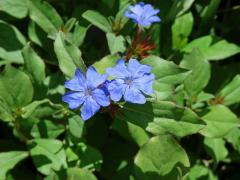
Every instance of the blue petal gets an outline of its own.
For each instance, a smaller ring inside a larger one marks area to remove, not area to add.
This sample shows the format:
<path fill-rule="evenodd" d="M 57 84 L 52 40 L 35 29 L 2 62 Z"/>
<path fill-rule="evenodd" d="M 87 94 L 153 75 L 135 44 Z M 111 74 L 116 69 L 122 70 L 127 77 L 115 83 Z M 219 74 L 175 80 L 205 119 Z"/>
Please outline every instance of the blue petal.
<path fill-rule="evenodd" d="M 156 22 L 160 22 L 160 18 L 157 16 L 152 16 L 148 18 L 148 21 L 153 22 L 151 23 Z"/>
<path fill-rule="evenodd" d="M 124 13 L 125 16 L 134 20 L 138 18 L 138 16 L 134 13 L 127 11 Z"/>
<path fill-rule="evenodd" d="M 115 67 L 111 68 L 107 68 L 106 71 L 109 75 L 115 78 L 125 78 L 130 76 L 131 74 L 129 73 L 125 64 L 125 61 L 121 59 L 119 60 L 118 61 Z"/>
<path fill-rule="evenodd" d="M 108 106 L 109 104 L 110 106 L 110 100 L 108 96 L 106 96 L 105 92 L 103 90 L 99 89 L 94 89 L 96 90 L 92 91 L 93 99 L 100 105 L 104 107 Z"/>
<path fill-rule="evenodd" d="M 77 68 L 75 72 L 75 76 L 74 78 L 70 80 L 65 82 L 64 86 L 69 89 L 75 91 L 83 91 L 85 88 L 86 84 L 86 80 L 84 76 L 80 70 L 78 69 Z"/>
<path fill-rule="evenodd" d="M 155 78 L 154 74 L 150 74 L 148 75 L 144 75 L 144 76 L 133 80 L 133 85 L 139 89 L 143 92 L 148 95 L 150 95 L 154 92 L 153 91 L 152 85 Z"/>
<path fill-rule="evenodd" d="M 85 101 L 82 107 L 81 112 L 81 116 L 83 120 L 87 120 L 93 116 L 100 108 L 100 105 L 90 96 L 88 96 Z"/>
<path fill-rule="evenodd" d="M 110 94 L 110 98 L 114 101 L 118 102 L 121 99 L 124 92 L 127 86 L 128 85 L 124 84 L 124 81 L 119 79 L 118 80 L 114 80 L 109 83 L 108 86 L 108 90 Z"/>
<path fill-rule="evenodd" d="M 128 102 L 140 104 L 144 104 L 146 102 L 146 98 L 145 97 L 140 91 L 141 90 L 139 90 L 133 86 L 128 86 L 126 89 L 124 96 L 124 100 Z"/>
<path fill-rule="evenodd" d="M 148 18 L 159 13 L 160 12 L 159 9 L 154 9 L 152 5 L 148 4 L 147 4 L 143 7 L 144 11 L 143 9 L 146 18 Z"/>
<path fill-rule="evenodd" d="M 106 74 L 102 75 L 97 72 L 93 66 L 90 66 L 87 71 L 86 75 L 88 83 L 89 86 L 93 88 L 95 88 L 104 83 L 108 77 L 108 75 Z"/>
<path fill-rule="evenodd" d="M 151 22 L 146 19 L 142 20 L 143 19 L 139 20 L 138 19 L 138 23 L 143 27 L 147 27 L 151 25 Z"/>
<path fill-rule="evenodd" d="M 82 92 L 69 92 L 65 93 L 62 97 L 62 101 L 66 102 L 67 103 L 68 103 L 70 109 L 75 109 L 79 107 L 83 102 L 85 98 L 84 95 L 84 93 Z"/>
<path fill-rule="evenodd" d="M 143 8 L 141 4 L 137 4 L 133 6 L 129 6 L 129 9 L 134 13 L 139 16 L 141 16 L 141 15 L 143 12 Z"/>
<path fill-rule="evenodd" d="M 148 65 L 143 65 L 139 63 L 136 59 L 130 59 L 128 65 L 128 69 L 130 73 L 131 71 L 132 76 L 135 77 L 140 77 L 144 75 L 146 73 L 150 73 L 151 71 L 151 67 Z"/>

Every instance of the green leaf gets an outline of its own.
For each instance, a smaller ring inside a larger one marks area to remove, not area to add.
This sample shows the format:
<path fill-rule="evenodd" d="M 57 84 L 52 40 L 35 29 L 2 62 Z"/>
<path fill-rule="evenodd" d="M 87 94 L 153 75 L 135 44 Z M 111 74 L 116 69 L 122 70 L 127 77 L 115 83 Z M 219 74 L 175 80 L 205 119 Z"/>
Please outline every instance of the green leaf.
<path fill-rule="evenodd" d="M 56 36 L 56 35 L 63 25 L 63 22 L 60 16 L 54 8 L 49 4 L 45 1 L 35 0 L 26 0 L 29 11 L 29 15 L 31 19 L 43 29 L 49 36 L 50 37 L 54 39 Z"/>
<path fill-rule="evenodd" d="M 58 33 L 57 37 L 54 43 L 54 49 L 57 56 L 59 62 L 59 66 L 62 72 L 66 75 L 70 77 L 73 77 L 75 73 L 75 71 L 77 67 L 80 68 L 81 71 L 84 72 L 86 71 L 86 67 L 81 57 L 81 51 L 75 45 L 71 44 L 64 39 L 64 34 L 60 32 L 61 33 Z"/>
<path fill-rule="evenodd" d="M 204 124 L 196 114 L 189 109 L 181 107 L 171 102 L 163 101 L 159 101 L 151 103 L 149 102 L 143 105 L 126 104 L 122 107 L 123 109 L 116 115 L 116 119 L 119 120 L 128 121 L 141 127 L 154 134 L 162 134 L 171 133 L 177 136 L 182 137 L 187 135 L 196 133 L 205 126 Z"/>
<path fill-rule="evenodd" d="M 16 18 L 22 19 L 23 18 L 27 16 L 28 10 L 26 6 L 26 4 L 24 0 L 21 1 L 17 0 L 1 0 L 0 3 L 0 11 L 2 11 Z"/>
<path fill-rule="evenodd" d="M 99 73 L 103 74 L 107 72 L 105 72 L 106 68 L 107 68 L 115 66 L 117 61 L 120 57 L 119 55 L 115 54 L 113 55 L 108 55 L 104 57 L 100 60 L 94 63 L 93 65 Z"/>
<path fill-rule="evenodd" d="M 190 97 L 196 97 L 203 89 L 207 85 L 210 78 L 210 65 L 208 61 L 204 58 L 202 54 L 198 49 L 194 49 L 190 54 L 185 55 L 182 61 L 181 62 L 180 66 L 187 69 L 191 70 L 193 72 L 185 79 L 184 84 L 184 86 L 186 90 Z"/>
<path fill-rule="evenodd" d="M 171 30 L 172 28 L 172 43 L 173 49 L 180 49 L 186 45 L 188 41 L 188 37 L 191 33 L 193 26 L 193 17 L 191 12 L 188 13 L 183 15 L 175 19 L 174 24 L 173 23 Z"/>
<path fill-rule="evenodd" d="M 119 133 L 120 135 L 126 139 L 134 142 L 138 145 L 141 146 L 149 140 L 149 136 L 144 130 L 144 129 L 132 123 L 126 121 L 118 120 L 120 119 L 115 119 L 112 125 L 112 129 Z"/>
<path fill-rule="evenodd" d="M 239 153 L 240 151 L 240 129 L 238 128 L 234 128 L 232 129 L 228 132 L 224 138 L 224 140 L 225 138 L 227 142 L 231 143 L 235 150 L 236 149 Z"/>
<path fill-rule="evenodd" d="M 199 123 L 200 124 L 197 124 L 189 122 L 179 122 L 173 119 L 165 118 L 155 118 L 153 122 L 150 122 L 146 130 L 156 135 L 163 134 L 171 133 L 179 137 L 182 137 L 199 132 L 200 130 L 204 128 L 204 125 Z"/>
<path fill-rule="evenodd" d="M 175 90 L 175 89 L 174 85 L 169 84 L 165 83 L 160 83 L 156 81 L 154 81 L 153 84 L 154 94 L 152 96 L 158 100 L 167 100 L 171 101 L 172 100 L 174 96 L 173 97 Z"/>
<path fill-rule="evenodd" d="M 5 62 L 8 63 L 13 63 L 23 64 L 23 58 L 21 54 L 21 50 L 24 46 L 26 43 L 26 42 L 25 38 L 17 28 L 13 26 L 2 21 L 0 21 L 0 59 L 8 60 Z"/>
<path fill-rule="evenodd" d="M 170 10 L 168 10 L 168 14 L 166 19 L 169 20 L 174 19 L 176 17 L 180 16 L 186 12 L 191 7 L 195 0 L 185 0 L 177 1 L 179 0 L 174 0 L 174 1 L 172 5 Z"/>
<path fill-rule="evenodd" d="M 210 60 L 214 60 L 216 61 L 225 59 L 238 53 L 240 53 L 240 47 L 236 45 L 218 37 L 209 35 L 208 36 L 204 36 L 194 40 L 185 46 L 182 50 L 182 51 L 190 53 L 194 48 L 198 48 L 200 50 L 203 55 L 205 59 Z"/>
<path fill-rule="evenodd" d="M 63 32 L 69 33 L 77 22 L 77 19 L 75 18 L 70 18 L 70 20 L 69 18 L 65 24 L 64 24 L 63 28 Z"/>
<path fill-rule="evenodd" d="M 71 43 L 78 47 L 81 46 L 84 41 L 85 35 L 86 37 L 87 30 L 88 30 L 90 26 L 86 27 L 84 26 L 76 25 L 74 29 L 72 34 L 71 34 L 69 38 Z"/>
<path fill-rule="evenodd" d="M 194 180 L 202 178 L 206 178 L 205 179 L 207 178 L 209 169 L 207 167 L 200 165 L 196 164 L 198 165 L 194 165 L 190 170 L 188 174 L 186 179 L 189 180 Z"/>
<path fill-rule="evenodd" d="M 6 179 L 6 175 L 9 170 L 13 169 L 15 165 L 24 159 L 28 157 L 28 152 L 24 151 L 11 151 L 9 152 L 1 152 L 0 155 L 0 179 Z"/>
<path fill-rule="evenodd" d="M 33 21 L 31 19 L 28 26 L 28 35 L 31 42 L 32 43 L 36 44 L 41 47 L 48 51 L 50 50 L 48 48 L 52 47 L 52 41 L 48 38 L 46 33 Z"/>
<path fill-rule="evenodd" d="M 207 152 L 210 156 L 214 158 L 215 162 L 215 163 L 219 163 L 218 162 L 223 160 L 227 157 L 228 153 L 228 151 L 226 147 L 225 146 L 225 141 L 223 139 L 219 138 L 206 138 L 205 136 L 204 140 L 204 144 Z"/>
<path fill-rule="evenodd" d="M 45 175 L 49 175 L 52 171 L 57 171 L 63 168 L 67 168 L 66 160 L 66 156 L 64 151 L 62 142 L 58 140 L 50 139 L 35 139 L 31 141 L 30 141 L 28 145 L 29 151 L 30 149 L 30 154 L 36 167 L 38 171 Z"/>
<path fill-rule="evenodd" d="M 82 136 L 84 124 L 84 122 L 79 115 L 76 115 L 68 119 L 68 127 L 71 134 L 72 135 L 77 138 L 81 138 Z"/>
<path fill-rule="evenodd" d="M 22 71 L 10 66 L 7 66 L 2 74 L 1 73 L 0 80 L 0 95 L 10 107 L 16 108 L 18 107 L 22 107 L 26 105 L 31 102 L 33 95 L 33 87 L 31 83 L 30 78 Z"/>
<path fill-rule="evenodd" d="M 112 55 L 113 54 L 120 52 L 122 53 L 126 50 L 125 43 L 125 38 L 124 40 L 123 36 L 120 35 L 116 36 L 115 34 L 111 33 L 107 33 L 106 35 L 109 49 Z"/>
<path fill-rule="evenodd" d="M 90 146 L 83 143 L 79 143 L 77 146 L 76 153 L 78 154 L 79 160 L 79 166 L 82 168 L 88 169 L 93 171 L 95 170 L 100 171 L 101 167 L 101 165 L 103 162 L 103 158 L 101 152 L 100 152 L 96 149 Z"/>
<path fill-rule="evenodd" d="M 218 10 L 219 6 L 221 2 L 221 0 L 210 0 L 208 4 L 208 5 L 205 6 L 200 15 L 201 16 L 201 20 L 200 24 L 201 22 L 199 29 L 200 27 L 200 32 L 209 32 L 210 27 L 211 28 L 213 22 L 214 24 L 216 14 Z"/>
<path fill-rule="evenodd" d="M 30 75 L 34 82 L 40 85 L 42 84 L 44 79 L 45 79 L 45 65 L 43 61 L 39 55 L 31 48 L 29 44 L 27 44 L 22 51 L 22 54 L 24 58 L 24 65 L 25 69 Z"/>
<path fill-rule="evenodd" d="M 93 171 L 100 171 L 103 160 L 102 154 L 96 149 L 84 143 L 78 143 L 75 147 L 69 148 L 67 150 L 67 156 L 68 162 L 74 166 L 77 165 L 82 168 L 87 169 Z"/>
<path fill-rule="evenodd" d="M 42 99 L 44 100 L 34 101 L 32 102 L 26 106 L 23 107 L 22 110 L 23 111 L 22 118 L 26 118 L 25 119 L 29 118 L 40 105 L 47 103 L 49 103 L 49 100 L 47 99 Z"/>
<path fill-rule="evenodd" d="M 67 169 L 67 179 L 65 180 L 81 180 L 79 179 L 86 180 L 97 180 L 97 178 L 89 171 L 85 169 L 75 168 L 71 168 Z"/>
<path fill-rule="evenodd" d="M 0 119 L 6 122 L 13 121 L 14 119 L 13 115 L 12 114 L 11 109 L 2 97 L 0 97 Z"/>
<path fill-rule="evenodd" d="M 140 61 L 144 64 L 147 64 L 151 66 L 152 68 L 152 72 L 155 76 L 155 81 L 159 82 L 160 83 L 164 83 L 168 84 L 175 85 L 182 83 L 187 76 L 189 75 L 189 71 L 181 68 L 172 62 L 164 60 L 156 56 L 150 56 Z"/>
<path fill-rule="evenodd" d="M 137 179 L 140 179 L 145 180 L 149 179 L 153 180 L 162 178 L 171 172 L 176 171 L 177 171 L 177 166 L 184 165 L 182 166 L 189 167 L 190 165 L 189 160 L 187 155 L 183 148 L 180 146 L 174 138 L 168 135 L 163 135 L 165 136 L 156 136 L 152 138 L 145 144 L 141 147 L 134 160 L 135 166 L 135 171 Z"/>
<path fill-rule="evenodd" d="M 240 102 L 240 75 L 236 75 L 230 83 L 225 86 L 224 87 L 219 93 L 218 95 L 219 97 L 223 97 L 224 99 L 224 104 L 228 106 L 233 104 L 238 103 Z"/>
<path fill-rule="evenodd" d="M 82 14 L 83 19 L 84 18 L 97 27 L 103 31 L 107 33 L 107 32 L 111 32 L 112 28 L 111 25 L 107 19 L 103 15 L 96 11 L 92 10 L 88 10 Z"/>
<path fill-rule="evenodd" d="M 31 130 L 31 135 L 35 138 L 43 138 L 54 139 L 56 138 L 65 131 L 65 129 L 63 125 L 59 124 L 57 124 L 49 120 L 41 120 L 41 121 L 33 126 Z"/>
<path fill-rule="evenodd" d="M 239 127 L 240 125 L 239 121 L 236 115 L 227 108 L 226 106 L 222 105 L 216 105 L 208 108 L 208 112 L 204 115 L 203 114 L 202 118 L 207 124 L 207 126 L 199 132 L 203 135 L 207 137 L 215 138 L 219 138 L 225 136 L 231 129 L 235 127 Z"/>

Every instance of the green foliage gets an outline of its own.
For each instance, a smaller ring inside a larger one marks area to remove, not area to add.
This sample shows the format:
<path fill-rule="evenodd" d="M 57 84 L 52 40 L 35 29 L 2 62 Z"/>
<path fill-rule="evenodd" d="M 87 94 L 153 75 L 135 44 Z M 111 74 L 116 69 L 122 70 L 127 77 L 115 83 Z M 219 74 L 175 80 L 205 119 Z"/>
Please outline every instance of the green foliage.
<path fill-rule="evenodd" d="M 239 5 L 236 1 L 200 0 L 145 1 L 145 3 L 152 3 L 154 7 L 160 9 L 161 22 L 154 24 L 140 33 L 133 22 L 123 15 L 127 7 L 137 1 L 119 0 L 99 0 L 91 1 L 61 0 L 0 0 L 0 161 L 0 179 L 89 180 L 103 179 L 110 180 L 162 180 L 174 180 L 179 179 L 191 180 L 202 179 L 215 180 L 220 179 L 239 180 L 240 176 L 238 172 L 240 163 L 240 130 L 239 110 L 240 97 L 239 28 L 240 14 Z M 130 53 L 143 64 L 151 66 L 155 79 L 153 83 L 154 92 L 143 105 L 112 101 L 111 106 L 101 109 L 94 117 L 84 122 L 79 115 L 79 109 L 70 110 L 60 98 L 65 93 L 64 82 L 73 76 L 76 68 L 84 72 L 92 64 L 100 74 L 106 73 L 106 68 L 113 67 L 119 58 L 127 59 Z M 138 32 L 144 42 L 135 49 L 132 41 L 138 37 Z M 141 54 L 141 50 L 152 45 L 155 49 Z"/>

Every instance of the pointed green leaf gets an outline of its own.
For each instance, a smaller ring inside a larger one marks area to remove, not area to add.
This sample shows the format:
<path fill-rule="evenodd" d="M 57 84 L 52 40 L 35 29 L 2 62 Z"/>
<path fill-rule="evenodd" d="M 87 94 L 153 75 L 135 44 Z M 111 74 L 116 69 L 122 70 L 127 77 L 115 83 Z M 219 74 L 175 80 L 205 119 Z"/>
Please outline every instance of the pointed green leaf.
<path fill-rule="evenodd" d="M 63 22 L 60 16 L 57 12 L 50 4 L 45 1 L 35 0 L 26 0 L 29 11 L 29 15 L 31 19 L 41 27 L 49 36 L 49 37 L 54 38 L 56 37 L 56 35 L 63 25 Z"/>
<path fill-rule="evenodd" d="M 1 0 L 0 3 L 0 11 L 2 11 L 16 18 L 22 19 L 23 18 L 27 16 L 28 10 L 26 6 L 26 4 L 24 0 L 18 1 L 20 0 Z"/>
<path fill-rule="evenodd" d="M 75 168 L 69 168 L 67 171 L 67 179 L 65 180 L 81 180 L 79 179 L 86 180 L 97 180 L 97 179 L 94 175 L 94 174 L 89 171 L 85 169 Z"/>
<path fill-rule="evenodd" d="M 30 78 L 22 71 L 10 66 L 7 66 L 2 74 L 1 73 L 0 80 L 0 95 L 10 107 L 14 107 L 14 108 L 18 107 L 22 107 L 30 103 L 33 97 L 33 87 L 31 83 Z"/>
<path fill-rule="evenodd" d="M 84 124 L 84 122 L 79 115 L 76 115 L 68 119 L 68 125 L 69 131 L 73 136 L 77 138 L 81 138 L 82 136 Z"/>
<path fill-rule="evenodd" d="M 185 79 L 184 84 L 184 86 L 186 90 L 190 97 L 196 97 L 203 89 L 207 85 L 210 78 L 210 65 L 208 61 L 204 58 L 202 54 L 198 49 L 194 49 L 190 54 L 185 55 L 182 61 L 181 62 L 180 66 L 187 69 L 191 70 L 193 72 Z"/>
<path fill-rule="evenodd" d="M 113 55 L 108 55 L 104 57 L 100 60 L 94 63 L 93 65 L 99 73 L 103 74 L 107 72 L 105 71 L 106 69 L 107 68 L 115 66 L 117 61 L 120 57 L 119 55 L 115 54 Z"/>
<path fill-rule="evenodd" d="M 206 114 L 202 116 L 202 118 L 207 124 L 207 126 L 199 132 L 203 135 L 207 137 L 215 138 L 219 138 L 225 136 L 232 128 L 240 126 L 240 122 L 236 115 L 229 109 L 226 106 L 222 105 L 216 105 L 208 108 L 208 112 Z"/>
<path fill-rule="evenodd" d="M 220 92 L 218 96 L 224 98 L 224 104 L 228 106 L 233 104 L 238 103 L 240 102 L 240 75 L 236 75 L 231 82 L 224 87 Z"/>
<path fill-rule="evenodd" d="M 228 153 L 228 151 L 226 147 L 225 146 L 225 141 L 223 139 L 219 138 L 204 138 L 204 143 L 207 153 L 214 158 L 215 162 L 218 163 L 218 162 L 223 160 L 227 157 Z"/>
<path fill-rule="evenodd" d="M 31 135 L 35 138 L 45 138 L 54 139 L 56 138 L 65 131 L 65 129 L 63 125 L 55 123 L 49 120 L 41 120 L 41 121 L 33 126 L 31 130 Z"/>
<path fill-rule="evenodd" d="M 28 152 L 24 151 L 12 151 L 8 152 L 1 152 L 0 155 L 0 179 L 6 179 L 6 176 L 7 172 L 13 168 L 14 168 L 15 165 L 24 159 L 28 157 Z"/>
<path fill-rule="evenodd" d="M 41 83 L 42 85 L 44 78 L 45 80 L 45 65 L 43 61 L 39 55 L 31 48 L 29 44 L 27 44 L 22 51 L 22 52 L 24 59 L 24 65 L 25 69 L 30 75 L 34 82 L 40 85 Z"/>
<path fill-rule="evenodd" d="M 182 83 L 187 76 L 189 75 L 189 71 L 181 68 L 172 62 L 164 60 L 156 56 L 150 56 L 140 61 L 144 64 L 147 64 L 151 66 L 152 68 L 152 72 L 155 76 L 155 80 L 158 82 L 163 83 L 170 84 L 174 85 Z"/>
<path fill-rule="evenodd" d="M 71 44 L 64 39 L 64 34 L 60 32 L 61 33 L 58 33 L 57 37 L 54 43 L 54 50 L 57 56 L 59 63 L 60 68 L 62 72 L 66 75 L 70 77 L 73 77 L 75 73 L 75 71 L 77 67 L 80 68 L 81 71 L 84 72 L 86 71 L 86 67 L 81 57 L 81 51 L 75 45 Z"/>
<path fill-rule="evenodd" d="M 198 48 L 201 52 L 205 58 L 205 59 L 209 60 L 213 60 L 217 61 L 218 60 L 222 60 L 234 55 L 238 53 L 240 53 L 240 47 L 236 45 L 218 37 L 209 35 L 208 36 L 204 36 L 194 40 L 185 46 L 182 50 L 182 51 L 190 53 L 194 48 Z"/>
<path fill-rule="evenodd" d="M 143 105 L 128 104 L 124 105 L 122 110 L 117 114 L 116 119 L 118 120 L 128 121 L 137 125 L 141 127 L 154 134 L 162 134 L 171 133 L 177 136 L 183 137 L 187 135 L 196 133 L 204 127 L 204 122 L 193 112 L 190 109 L 181 107 L 171 102 L 163 101 L 160 101 L 151 103 L 149 102 Z"/>
<path fill-rule="evenodd" d="M 107 36 L 108 46 L 111 53 L 112 54 L 114 54 L 119 52 L 123 53 L 126 49 L 125 44 L 125 40 L 122 35 L 116 36 L 115 34 L 111 33 L 107 33 L 106 38 Z"/>
<path fill-rule="evenodd" d="M 88 10 L 82 14 L 83 19 L 84 18 L 97 27 L 105 32 L 111 32 L 112 27 L 111 26 L 111 25 L 107 19 L 103 15 L 96 11 L 92 10 Z"/>
<path fill-rule="evenodd" d="M 62 142 L 58 140 L 52 139 L 35 139 L 31 141 L 30 141 L 28 145 L 29 151 L 30 149 L 30 154 L 36 167 L 38 171 L 45 175 L 49 175 L 52 171 L 57 171 L 63 168 L 67 168 L 66 160 L 66 156 L 64 151 Z"/>
<path fill-rule="evenodd" d="M 164 135 L 162 136 L 156 136 L 152 138 L 145 144 L 141 147 L 134 160 L 136 177 L 139 179 L 146 180 L 150 179 L 152 180 L 164 178 L 164 176 L 174 171 L 177 172 L 177 170 L 176 166 L 178 166 L 182 165 L 186 167 L 190 166 L 189 160 L 187 155 L 183 148 L 180 146 L 174 138 L 168 135 Z"/>
<path fill-rule="evenodd" d="M 180 49 L 187 44 L 188 40 L 188 37 L 191 33 L 193 26 L 193 17 L 191 12 L 188 13 L 183 15 L 175 19 L 174 25 L 173 23 L 171 30 L 172 28 L 172 43 L 173 49 Z"/>
<path fill-rule="evenodd" d="M 6 62 L 6 63 L 10 63 L 15 62 L 13 63 L 23 64 L 23 58 L 21 53 L 21 49 L 23 48 L 26 43 L 25 37 L 22 34 L 17 28 L 13 26 L 2 21 L 0 21 L 0 59 L 8 60 Z"/>

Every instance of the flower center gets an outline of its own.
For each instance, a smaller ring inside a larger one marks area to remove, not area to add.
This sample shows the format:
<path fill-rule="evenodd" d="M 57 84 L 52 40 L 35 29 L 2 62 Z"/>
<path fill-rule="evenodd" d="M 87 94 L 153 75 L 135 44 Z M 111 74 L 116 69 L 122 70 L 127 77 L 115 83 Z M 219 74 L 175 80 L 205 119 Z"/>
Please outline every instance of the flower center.
<path fill-rule="evenodd" d="M 131 84 L 132 86 L 132 78 L 126 78 L 125 81 L 126 84 L 130 86 Z"/>
<path fill-rule="evenodd" d="M 92 95 L 92 91 L 88 88 L 86 88 L 85 91 L 85 96 L 91 96 Z"/>

